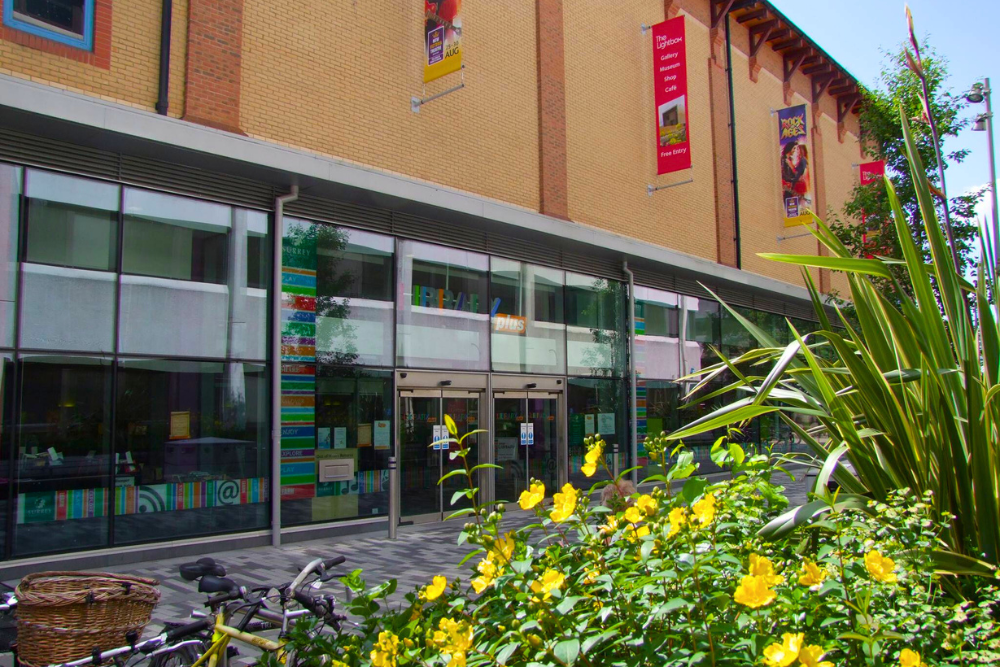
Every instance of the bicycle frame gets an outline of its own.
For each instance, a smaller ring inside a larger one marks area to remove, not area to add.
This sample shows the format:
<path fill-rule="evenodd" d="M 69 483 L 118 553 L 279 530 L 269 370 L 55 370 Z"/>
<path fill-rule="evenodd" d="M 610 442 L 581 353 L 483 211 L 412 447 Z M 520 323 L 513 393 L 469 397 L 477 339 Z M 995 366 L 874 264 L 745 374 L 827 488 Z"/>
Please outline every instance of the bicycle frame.
<path fill-rule="evenodd" d="M 270 640 L 241 630 L 230 626 L 226 624 L 226 613 L 224 609 L 220 609 L 216 616 L 216 621 L 212 638 L 212 644 L 191 667 L 203 667 L 206 663 L 208 667 L 228 667 L 228 658 L 227 649 L 231 639 L 260 649 L 269 652 L 278 653 L 279 659 L 284 660 L 283 648 L 286 642 L 282 638 L 278 641 Z M 287 627 L 287 621 L 296 617 L 308 614 L 308 609 L 282 613 L 283 621 L 282 626 Z M 276 623 L 277 619 L 271 621 Z"/>

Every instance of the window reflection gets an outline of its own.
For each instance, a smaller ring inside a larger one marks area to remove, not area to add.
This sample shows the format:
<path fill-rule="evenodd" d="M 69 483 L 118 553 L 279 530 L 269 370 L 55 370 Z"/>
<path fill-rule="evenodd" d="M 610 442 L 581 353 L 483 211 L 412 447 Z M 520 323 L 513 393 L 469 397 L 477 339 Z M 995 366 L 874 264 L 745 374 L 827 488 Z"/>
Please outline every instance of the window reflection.
<path fill-rule="evenodd" d="M 124 360 L 119 364 L 115 468 L 115 542 L 119 544 L 164 539 L 259 528 L 268 525 L 269 410 L 267 376 L 263 364 L 153 360 Z"/>
<path fill-rule="evenodd" d="M 487 307 L 488 259 L 485 255 L 409 241 L 399 243 L 400 255 L 398 271 L 401 290 L 398 303 L 397 362 L 404 366 L 466 370 L 487 370 L 489 366 L 488 343 L 489 311 Z"/>
<path fill-rule="evenodd" d="M 569 481 L 578 488 L 589 488 L 595 481 L 609 478 L 601 466 L 593 478 L 587 478 L 582 471 L 586 449 L 584 442 L 586 437 L 600 435 L 606 443 L 605 456 L 608 470 L 614 471 L 613 453 L 614 445 L 619 445 L 619 471 L 629 468 L 628 404 L 625 381 L 593 378 L 569 378 L 567 396 L 569 439 Z"/>
<path fill-rule="evenodd" d="M 19 437 L 16 455 L 14 556 L 107 546 L 108 537 L 111 413 L 111 360 L 96 358 L 31 356 L 23 359 L 20 370 L 20 414 Z"/>
<path fill-rule="evenodd" d="M 493 369 L 497 371 L 560 374 L 565 373 L 565 348 L 566 330 L 563 314 L 565 279 L 563 272 L 505 259 L 491 258 L 491 334 Z"/>
<path fill-rule="evenodd" d="M 7 165 L 0 164 L 0 347 L 14 347 L 14 326 L 15 310 L 14 306 L 17 290 L 17 271 L 21 178 L 21 170 Z"/>
<path fill-rule="evenodd" d="M 625 295 L 624 287 L 620 282 L 566 273 L 567 364 L 569 374 L 596 376 L 621 376 L 625 373 L 627 350 Z"/>

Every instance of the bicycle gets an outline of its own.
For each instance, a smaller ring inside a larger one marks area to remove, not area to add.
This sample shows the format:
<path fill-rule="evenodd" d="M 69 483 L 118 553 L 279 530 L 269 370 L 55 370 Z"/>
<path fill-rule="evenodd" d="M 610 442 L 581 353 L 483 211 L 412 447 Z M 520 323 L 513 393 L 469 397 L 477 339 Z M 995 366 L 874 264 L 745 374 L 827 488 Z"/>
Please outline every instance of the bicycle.
<path fill-rule="evenodd" d="M 276 587 L 246 588 L 225 577 L 226 569 L 209 557 L 180 567 L 181 576 L 186 580 L 199 582 L 198 591 L 212 595 L 204 604 L 212 613 L 187 624 L 172 624 L 155 637 L 139 642 L 137 636 L 128 636 L 126 645 L 105 651 L 95 650 L 92 656 L 48 667 L 93 667 L 112 661 L 116 667 L 132 667 L 148 659 L 150 667 L 228 667 L 232 640 L 275 654 L 281 663 L 292 667 L 296 664 L 294 651 L 285 651 L 287 633 L 297 619 L 310 614 L 320 621 L 310 630 L 318 634 L 326 624 L 339 631 L 340 623 L 347 620 L 346 616 L 335 613 L 335 598 L 331 595 L 312 596 L 300 591 L 303 585 L 328 580 L 335 575 L 326 571 L 346 561 L 342 555 L 331 559 L 317 559 L 306 565 L 291 583 Z M 266 639 L 253 633 L 280 628 L 277 640 Z M 302 609 L 288 609 L 292 602 L 302 605 Z M 268 607 L 275 602 L 280 604 L 280 611 Z M 242 614 L 237 624 L 231 624 L 236 614 Z M 314 574 L 319 574 L 316 580 L 306 582 Z M 269 595 L 273 589 L 278 595 Z"/>

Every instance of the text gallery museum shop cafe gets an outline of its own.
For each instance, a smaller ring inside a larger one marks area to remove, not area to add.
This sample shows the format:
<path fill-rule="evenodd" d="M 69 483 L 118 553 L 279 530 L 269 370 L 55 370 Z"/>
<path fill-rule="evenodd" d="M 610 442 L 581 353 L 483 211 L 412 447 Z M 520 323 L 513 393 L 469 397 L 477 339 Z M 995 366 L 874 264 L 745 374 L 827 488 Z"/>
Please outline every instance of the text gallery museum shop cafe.
<path fill-rule="evenodd" d="M 708 400 L 681 410 L 688 387 L 677 379 L 715 361 L 710 345 L 732 355 L 752 346 L 742 327 L 692 280 L 651 264 L 631 271 L 597 247 L 560 247 L 568 240 L 445 220 L 304 195 L 282 215 L 270 189 L 244 207 L 220 203 L 243 195 L 183 197 L 184 183 L 158 188 L 0 163 L 0 335 L 3 411 L 0 471 L 0 555 L 13 567 L 68 553 L 81 563 L 100 564 L 140 558 L 145 544 L 174 542 L 173 554 L 241 545 L 369 530 L 445 517 L 463 476 L 437 481 L 456 465 L 446 448 L 431 446 L 449 414 L 462 432 L 483 429 L 471 442 L 475 461 L 498 464 L 479 480 L 485 499 L 514 500 L 534 477 L 551 489 L 566 483 L 589 486 L 581 471 L 587 436 L 603 436 L 610 469 L 644 465 L 639 478 L 658 469 L 644 458 L 645 434 L 671 430 L 714 407 Z M 745 314 L 784 340 L 786 315 L 808 313 L 805 306 L 728 291 Z M 747 439 L 770 443 L 789 439 L 775 422 L 760 422 Z M 688 443 L 706 461 L 708 439 Z M 283 237 L 276 251 L 273 232 L 279 219 Z M 279 277 L 272 272 L 277 251 L 283 262 Z"/>

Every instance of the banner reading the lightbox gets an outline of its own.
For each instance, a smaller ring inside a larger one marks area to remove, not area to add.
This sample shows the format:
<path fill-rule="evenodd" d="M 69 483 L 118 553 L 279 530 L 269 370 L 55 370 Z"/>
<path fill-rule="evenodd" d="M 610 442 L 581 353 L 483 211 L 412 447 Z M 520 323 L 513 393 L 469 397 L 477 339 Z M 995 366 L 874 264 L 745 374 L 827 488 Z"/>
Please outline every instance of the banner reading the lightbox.
<path fill-rule="evenodd" d="M 807 125 L 805 104 L 779 110 L 780 157 L 785 227 L 809 224 L 813 221 L 810 212 L 814 208 L 807 142 Z"/>
<path fill-rule="evenodd" d="M 424 43 L 425 55 L 424 83 L 429 82 L 451 73 L 459 71 L 462 66 L 461 38 L 462 26 L 460 15 L 462 0 L 419 0 L 424 6 L 425 36 Z"/>
<path fill-rule="evenodd" d="M 692 162 L 688 129 L 686 51 L 684 16 L 679 16 L 653 26 L 654 101 L 656 106 L 657 128 L 657 174 L 660 175 L 691 168 Z"/>
<path fill-rule="evenodd" d="M 885 174 L 885 162 L 883 160 L 860 164 L 860 185 L 869 185 L 883 178 Z"/>

